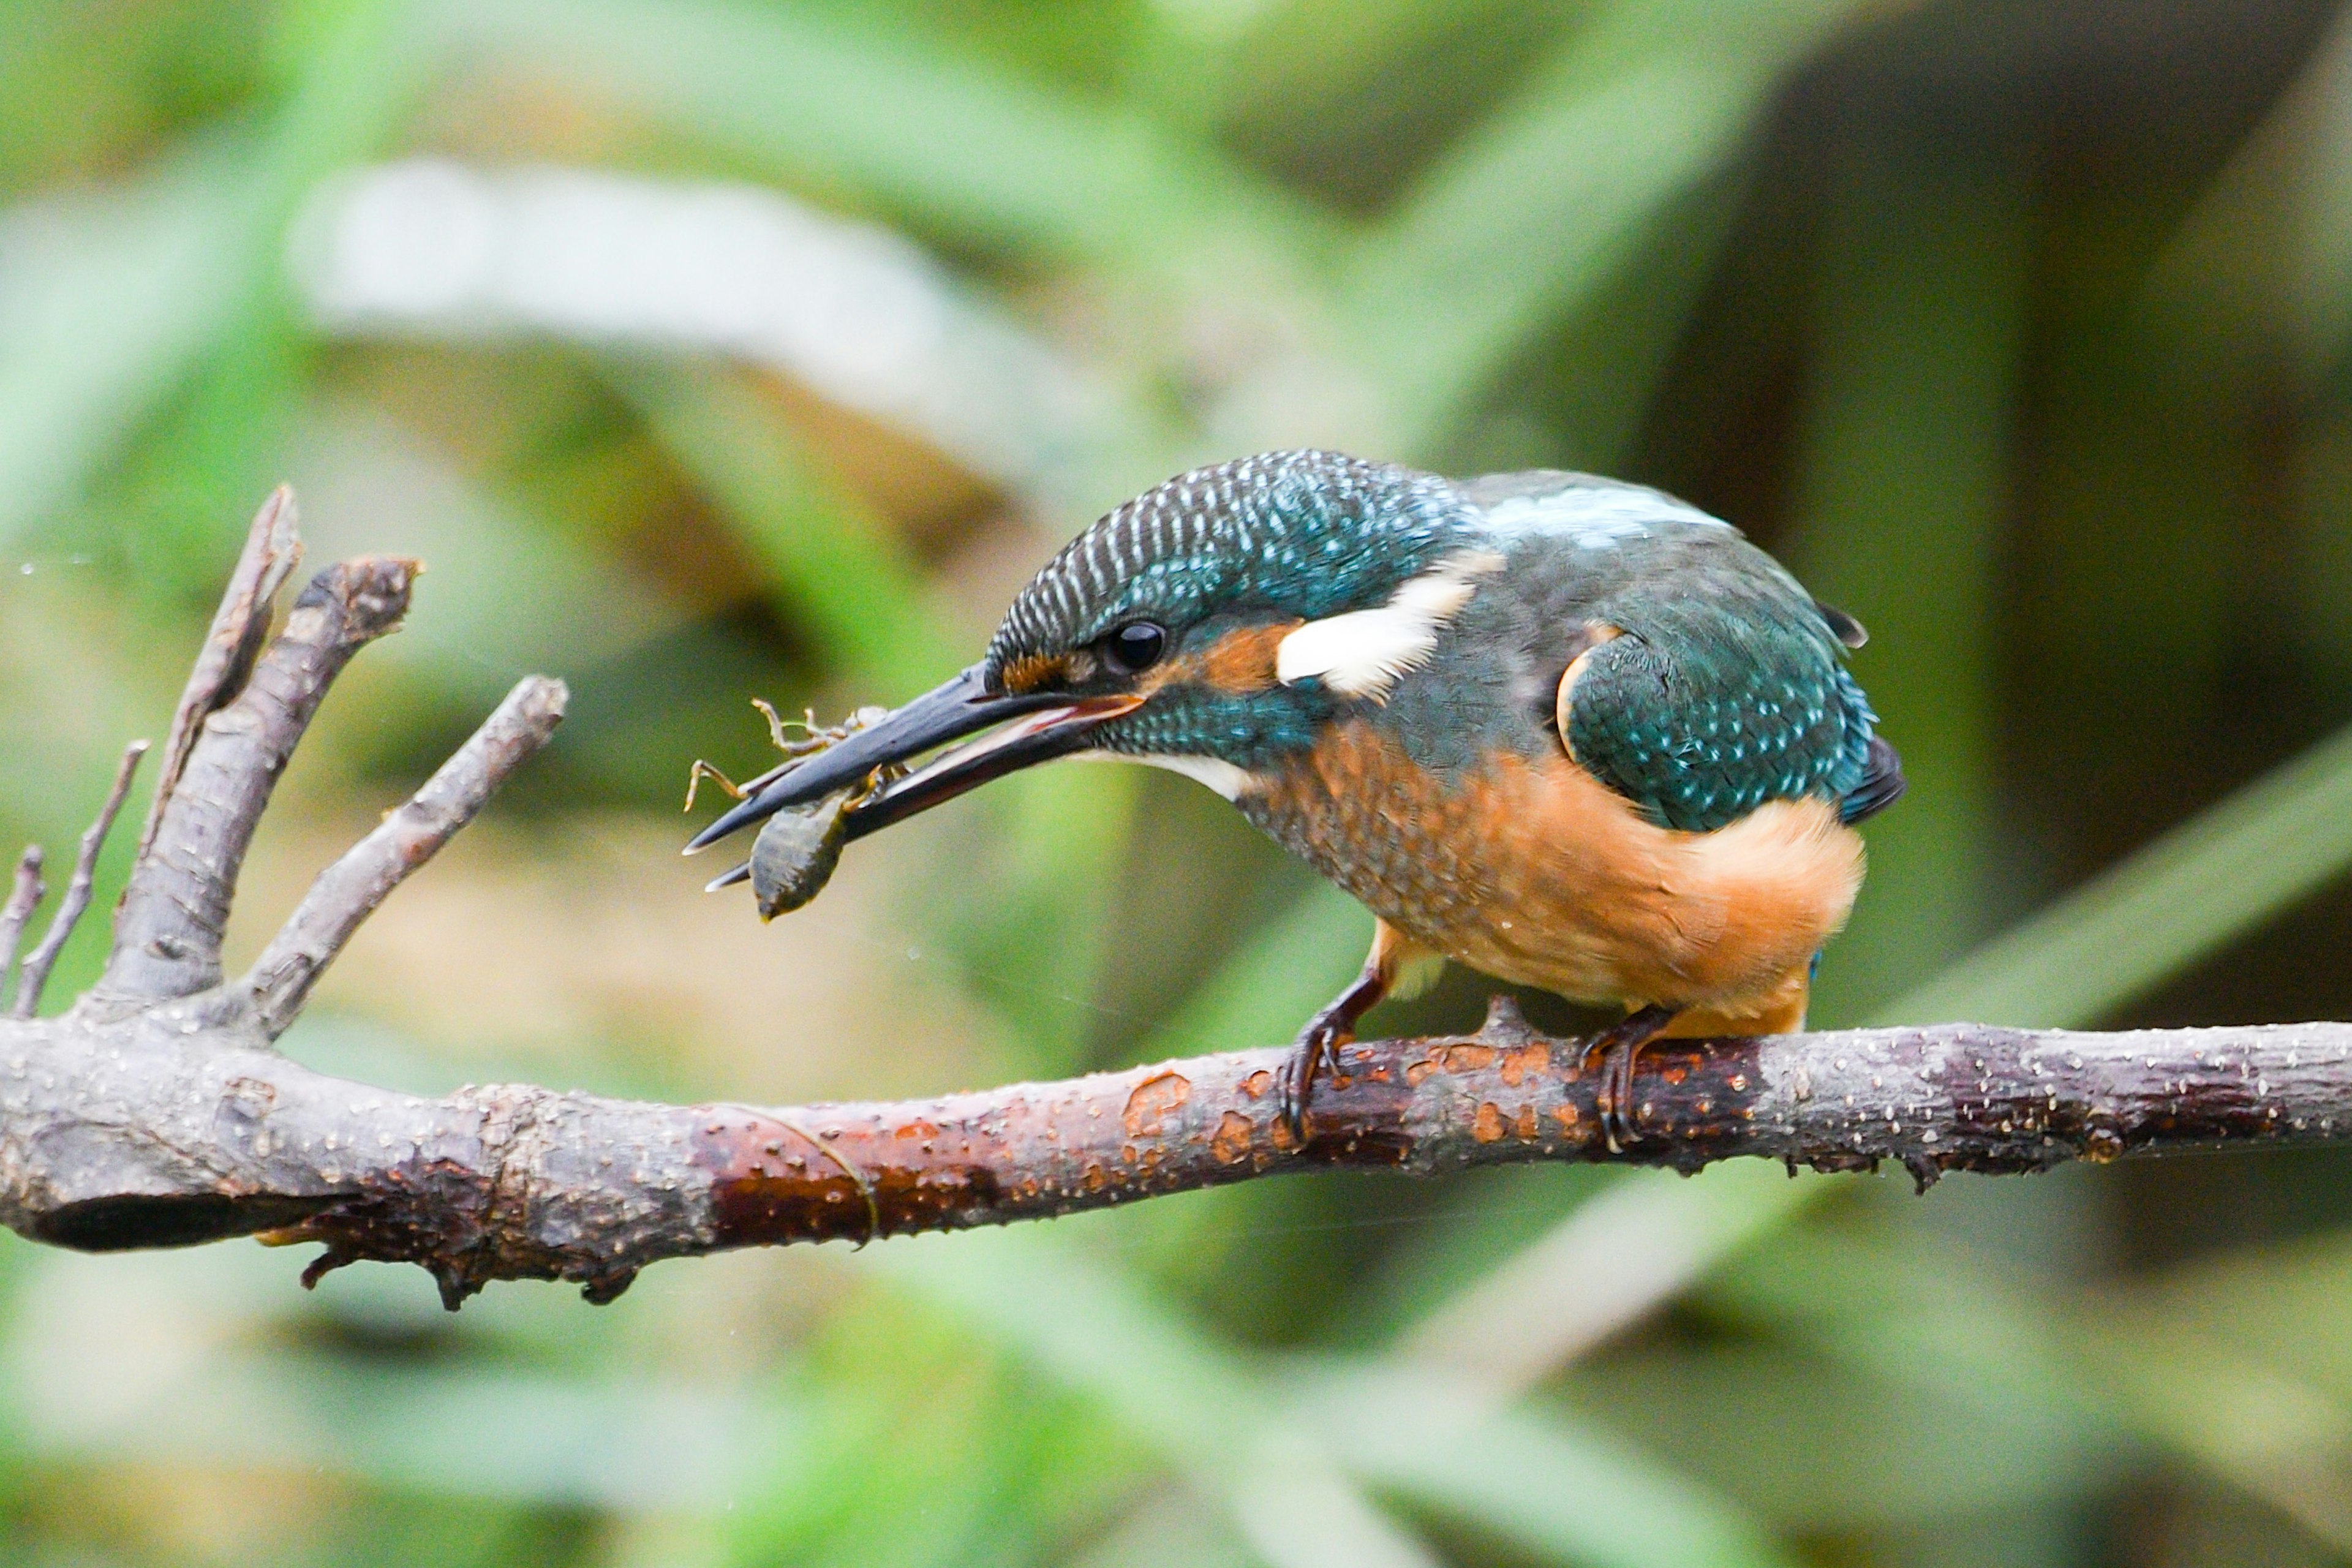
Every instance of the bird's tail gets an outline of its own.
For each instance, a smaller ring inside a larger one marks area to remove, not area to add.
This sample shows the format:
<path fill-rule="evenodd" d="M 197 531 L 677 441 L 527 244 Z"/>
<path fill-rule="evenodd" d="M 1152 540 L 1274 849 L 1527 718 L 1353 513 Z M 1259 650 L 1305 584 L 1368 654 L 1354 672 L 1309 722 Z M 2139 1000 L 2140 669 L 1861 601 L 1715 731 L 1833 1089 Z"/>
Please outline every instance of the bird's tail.
<path fill-rule="evenodd" d="M 1874 733 L 1869 740 L 1864 776 L 1858 784 L 1840 798 L 1840 818 L 1849 826 L 1883 811 L 1901 797 L 1907 786 L 1898 752 L 1884 736 Z"/>

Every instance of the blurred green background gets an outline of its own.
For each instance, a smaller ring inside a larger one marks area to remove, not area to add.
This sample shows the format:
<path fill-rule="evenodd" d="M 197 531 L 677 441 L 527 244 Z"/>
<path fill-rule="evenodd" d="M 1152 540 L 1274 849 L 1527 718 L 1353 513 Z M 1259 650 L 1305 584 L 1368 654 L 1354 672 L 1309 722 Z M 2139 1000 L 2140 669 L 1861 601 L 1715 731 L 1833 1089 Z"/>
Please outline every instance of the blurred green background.
<path fill-rule="evenodd" d="M 1369 921 L 1181 779 L 1076 766 L 1014 780 L 856 850 L 823 901 L 767 929 L 674 855 L 687 763 L 764 765 L 752 694 L 823 714 L 908 696 L 967 661 L 1025 574 L 1100 510 L 1193 462 L 1311 441 L 1448 470 L 1587 466 L 1664 486 L 1738 521 L 1875 632 L 1858 666 L 1911 768 L 1911 797 L 1869 828 L 1874 876 L 1822 974 L 1818 1022 L 2230 1023 L 2352 1015 L 2352 30 L 2307 0 L 0 0 L 0 841 L 71 842 L 129 734 L 158 733 L 253 505 L 281 477 L 299 487 L 314 564 L 365 549 L 427 558 L 411 627 L 354 666 L 288 779 L 248 868 L 234 959 L 522 672 L 569 679 L 574 714 L 547 755 L 362 934 L 286 1047 L 327 1068 L 427 1090 L 502 1077 L 675 1099 L 764 1100 L 920 1093 L 1281 1039 L 1355 967 Z M 0 1563 L 1523 1566 L 2303 1563 L 2352 1559 L 2352 1156 L 2210 1155 L 1937 1186 L 1723 1166 L 1698 1177 L 1537 1168 L 1419 1184 L 1362 1176 L 1275 1181 L 1017 1231 L 668 1264 L 602 1310 L 555 1287 L 503 1285 L 451 1319 L 421 1273 L 362 1266 L 299 1291 L 299 1256 L 247 1246 L 95 1259 L 0 1244 Z M 1376 1028 L 1466 1026 L 1483 988 L 1460 973 Z M 69 948 L 53 1007 L 95 972 L 97 924 Z"/>

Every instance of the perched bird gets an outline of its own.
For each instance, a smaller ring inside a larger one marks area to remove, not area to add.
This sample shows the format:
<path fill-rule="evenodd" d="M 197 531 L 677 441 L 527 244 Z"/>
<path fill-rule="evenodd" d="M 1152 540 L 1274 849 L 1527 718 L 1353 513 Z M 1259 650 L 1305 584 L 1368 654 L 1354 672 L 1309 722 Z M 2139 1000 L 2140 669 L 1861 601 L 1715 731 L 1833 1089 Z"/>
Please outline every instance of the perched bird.
<path fill-rule="evenodd" d="M 860 837 L 1019 767 L 1085 751 L 1155 764 L 1198 779 L 1371 910 L 1376 930 L 1361 975 L 1303 1028 L 1279 1089 L 1284 1115 L 1302 1140 L 1314 1078 L 1375 1002 L 1432 980 L 1446 960 L 1582 1002 L 1623 1005 L 1628 1016 L 1588 1044 L 1604 1058 L 1599 1102 L 1612 1148 L 1630 1136 L 1634 1055 L 1653 1037 L 1792 1032 L 1801 1026 L 1816 956 L 1846 919 L 1864 875 L 1864 847 L 1850 825 L 1892 803 L 1905 787 L 1899 763 L 1843 658 L 1864 635 L 1729 525 L 1654 489 L 1547 469 L 1462 481 L 1328 451 L 1267 453 L 1183 474 L 1109 512 L 1063 549 L 1016 597 L 979 664 L 835 745 L 752 782 L 744 799 L 693 839 L 689 852 L 786 807 L 803 807 L 950 741 L 992 731 L 868 790 L 845 815 L 846 837 Z"/>

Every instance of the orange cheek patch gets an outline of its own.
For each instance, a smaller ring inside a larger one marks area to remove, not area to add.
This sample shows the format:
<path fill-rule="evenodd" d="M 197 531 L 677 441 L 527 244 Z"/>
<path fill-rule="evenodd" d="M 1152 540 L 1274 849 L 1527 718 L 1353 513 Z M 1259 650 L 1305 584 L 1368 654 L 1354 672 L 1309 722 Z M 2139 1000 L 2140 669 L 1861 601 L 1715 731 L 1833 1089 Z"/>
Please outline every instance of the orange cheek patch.
<path fill-rule="evenodd" d="M 1202 679 L 1210 686 L 1223 691 L 1243 693 L 1270 689 L 1276 684 L 1276 668 L 1279 645 L 1303 622 L 1293 620 L 1266 626 L 1247 627 L 1227 633 L 1204 651 L 1200 660 Z"/>

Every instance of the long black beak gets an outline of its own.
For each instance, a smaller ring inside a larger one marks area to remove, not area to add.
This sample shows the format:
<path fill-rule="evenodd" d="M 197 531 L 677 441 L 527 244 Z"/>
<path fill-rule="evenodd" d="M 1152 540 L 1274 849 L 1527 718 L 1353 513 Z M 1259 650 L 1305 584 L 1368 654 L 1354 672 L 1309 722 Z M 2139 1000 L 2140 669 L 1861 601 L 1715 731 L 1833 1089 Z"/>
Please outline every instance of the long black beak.
<path fill-rule="evenodd" d="M 848 815 L 845 826 L 850 837 L 859 837 L 1023 767 L 1081 750 L 1094 727 L 1139 705 L 1133 697 L 1076 699 L 1065 694 L 994 695 L 987 691 L 980 666 L 974 666 L 868 727 L 802 761 L 790 762 L 750 783 L 747 796 L 694 837 L 685 851 L 691 854 L 780 810 L 814 801 L 854 784 L 883 766 L 907 762 L 937 746 L 1015 719 L 1023 721 L 950 753 L 876 792 Z"/>

